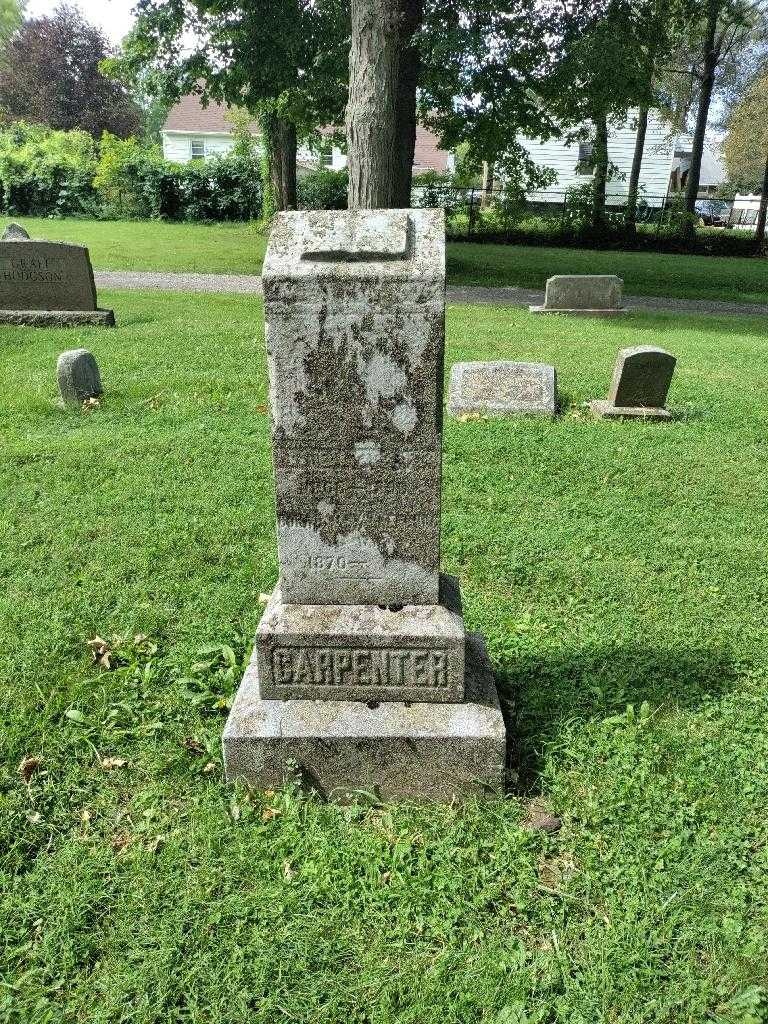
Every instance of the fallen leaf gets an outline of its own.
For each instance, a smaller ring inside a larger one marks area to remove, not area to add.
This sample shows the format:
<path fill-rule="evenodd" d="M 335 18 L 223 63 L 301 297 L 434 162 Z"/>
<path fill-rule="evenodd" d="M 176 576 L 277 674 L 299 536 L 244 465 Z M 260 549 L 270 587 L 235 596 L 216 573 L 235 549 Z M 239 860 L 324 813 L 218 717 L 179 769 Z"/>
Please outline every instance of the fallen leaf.
<path fill-rule="evenodd" d="M 83 809 L 81 813 L 81 821 L 86 828 L 88 827 L 91 821 L 91 812 L 87 809 Z"/>
<path fill-rule="evenodd" d="M 202 769 L 203 773 L 208 774 L 216 770 L 217 766 L 216 762 L 208 762 Z"/>
<path fill-rule="evenodd" d="M 97 635 L 86 643 L 90 647 L 94 661 L 107 669 L 111 669 L 111 658 L 113 654 L 112 648 L 108 642 Z"/>
<path fill-rule="evenodd" d="M 262 812 L 261 819 L 265 822 L 273 819 L 281 814 L 281 812 L 279 809 L 271 807 L 266 807 Z"/>
<path fill-rule="evenodd" d="M 131 842 L 132 838 L 130 834 L 126 832 L 120 832 L 113 836 L 110 844 L 114 852 L 118 854 L 122 853 L 128 846 Z"/>
<path fill-rule="evenodd" d="M 286 859 L 284 860 L 282 865 L 284 877 L 288 881 L 292 880 L 296 873 L 292 867 L 290 861 Z"/>
<path fill-rule="evenodd" d="M 102 758 L 100 763 L 102 768 L 106 770 L 123 767 L 128 763 L 126 759 L 112 756 L 112 757 Z"/>
<path fill-rule="evenodd" d="M 196 755 L 201 755 L 205 753 L 205 749 L 201 743 L 193 736 L 187 736 L 182 742 L 182 746 L 190 752 Z"/>
<path fill-rule="evenodd" d="M 258 404 L 254 407 L 256 412 L 262 414 L 267 414 L 269 410 L 267 404 Z"/>
<path fill-rule="evenodd" d="M 84 400 L 82 404 L 82 411 L 86 413 L 90 412 L 96 409 L 100 408 L 101 404 L 100 400 L 95 397 L 91 397 Z"/>
<path fill-rule="evenodd" d="M 25 783 L 29 783 L 42 764 L 42 759 L 39 757 L 28 755 L 23 758 L 18 767 L 17 771 Z"/>

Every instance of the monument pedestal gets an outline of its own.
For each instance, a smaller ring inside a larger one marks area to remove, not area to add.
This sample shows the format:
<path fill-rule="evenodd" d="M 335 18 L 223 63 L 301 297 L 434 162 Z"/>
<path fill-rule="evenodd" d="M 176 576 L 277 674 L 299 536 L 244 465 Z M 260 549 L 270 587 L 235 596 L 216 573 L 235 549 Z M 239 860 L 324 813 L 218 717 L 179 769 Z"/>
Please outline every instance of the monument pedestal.
<path fill-rule="evenodd" d="M 109 309 L 81 310 L 10 310 L 0 309 L 0 325 L 43 327 L 101 326 L 110 327 L 115 327 L 114 311 Z"/>
<path fill-rule="evenodd" d="M 364 791 L 386 800 L 416 798 L 440 800 L 473 797 L 497 797 L 504 794 L 506 733 L 493 674 L 482 637 L 472 633 L 466 637 L 465 700 L 461 703 L 363 702 L 346 700 L 272 700 L 262 697 L 256 650 L 236 695 L 223 736 L 226 779 L 243 781 L 258 788 L 275 788 L 294 777 L 327 796 L 341 798 Z"/>

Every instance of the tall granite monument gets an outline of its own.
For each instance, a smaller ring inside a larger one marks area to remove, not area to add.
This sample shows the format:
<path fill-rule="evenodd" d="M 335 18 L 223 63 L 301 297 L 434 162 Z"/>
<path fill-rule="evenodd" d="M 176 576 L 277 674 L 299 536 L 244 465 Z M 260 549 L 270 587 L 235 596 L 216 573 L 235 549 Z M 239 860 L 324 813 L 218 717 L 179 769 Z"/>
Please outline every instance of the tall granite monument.
<path fill-rule="evenodd" d="M 371 789 L 386 798 L 417 796 L 437 798 L 501 792 L 504 780 L 505 732 L 495 685 L 481 637 L 465 634 L 458 581 L 440 573 L 440 526 L 445 267 L 443 212 L 428 210 L 280 213 L 273 227 L 263 270 L 280 578 L 258 628 L 253 657 L 236 697 L 223 737 L 227 777 L 273 787 L 296 772 L 327 794 Z"/>

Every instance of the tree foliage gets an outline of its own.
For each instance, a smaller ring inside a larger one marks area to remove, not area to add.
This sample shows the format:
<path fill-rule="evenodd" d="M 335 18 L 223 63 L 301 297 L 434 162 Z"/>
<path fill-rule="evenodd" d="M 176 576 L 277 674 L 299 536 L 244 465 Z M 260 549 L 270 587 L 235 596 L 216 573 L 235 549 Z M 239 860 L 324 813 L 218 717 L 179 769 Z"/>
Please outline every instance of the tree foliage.
<path fill-rule="evenodd" d="M 123 88 L 104 76 L 98 65 L 108 54 L 107 43 L 101 31 L 88 23 L 76 7 L 61 4 L 51 16 L 27 19 L 9 41 L 5 60 L 0 69 L 0 105 L 8 120 L 17 119 L 47 125 L 56 129 L 81 129 L 96 137 L 106 130 L 120 136 L 130 135 L 138 129 L 141 112 Z"/>
<path fill-rule="evenodd" d="M 762 188 L 766 162 L 768 158 L 768 69 L 766 69 L 755 80 L 742 99 L 734 108 L 729 116 L 723 149 L 730 183 L 743 193 L 759 193 Z"/>

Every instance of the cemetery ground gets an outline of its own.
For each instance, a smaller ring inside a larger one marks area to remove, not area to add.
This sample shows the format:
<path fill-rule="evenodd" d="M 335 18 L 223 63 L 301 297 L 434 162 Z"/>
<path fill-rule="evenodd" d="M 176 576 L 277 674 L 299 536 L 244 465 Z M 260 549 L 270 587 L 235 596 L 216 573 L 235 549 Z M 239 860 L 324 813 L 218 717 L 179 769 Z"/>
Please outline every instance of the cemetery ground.
<path fill-rule="evenodd" d="M 448 285 L 509 286 L 543 289 L 548 277 L 558 274 L 616 274 L 625 280 L 625 294 L 632 295 L 749 303 L 768 303 L 768 261 L 764 259 L 692 256 L 671 254 L 478 244 L 456 242 L 447 244 Z M 259 224 L 184 224 L 153 221 L 107 221 L 19 217 L 33 238 L 46 238 L 88 245 L 95 270 L 163 271 L 259 275 L 268 237 Z"/>
<path fill-rule="evenodd" d="M 466 306 L 448 309 L 448 361 L 505 358 L 556 364 L 564 407 L 557 420 L 445 420 L 442 565 L 461 577 L 468 629 L 484 631 L 505 697 L 517 776 L 509 800 L 451 806 L 381 805 L 369 794 L 346 808 L 289 790 L 259 793 L 224 784 L 220 751 L 221 731 L 276 565 L 262 308 L 258 297 L 102 292 L 100 302 L 116 310 L 115 330 L 1 329 L 0 598 L 3 769 L 0 787 L 0 1022 L 311 1022 L 568 1024 L 744 1024 L 766 1020 L 768 943 L 768 620 L 768 468 L 768 329 L 761 319 L 632 314 L 618 322 Z M 681 416 L 672 424 L 593 422 L 581 404 L 606 394 L 618 347 L 659 343 L 679 357 L 669 403 Z M 55 406 L 55 356 L 83 344 L 98 357 L 106 393 L 100 408 L 66 413 Z M 563 821 L 553 835 L 525 827 L 535 799 Z"/>

